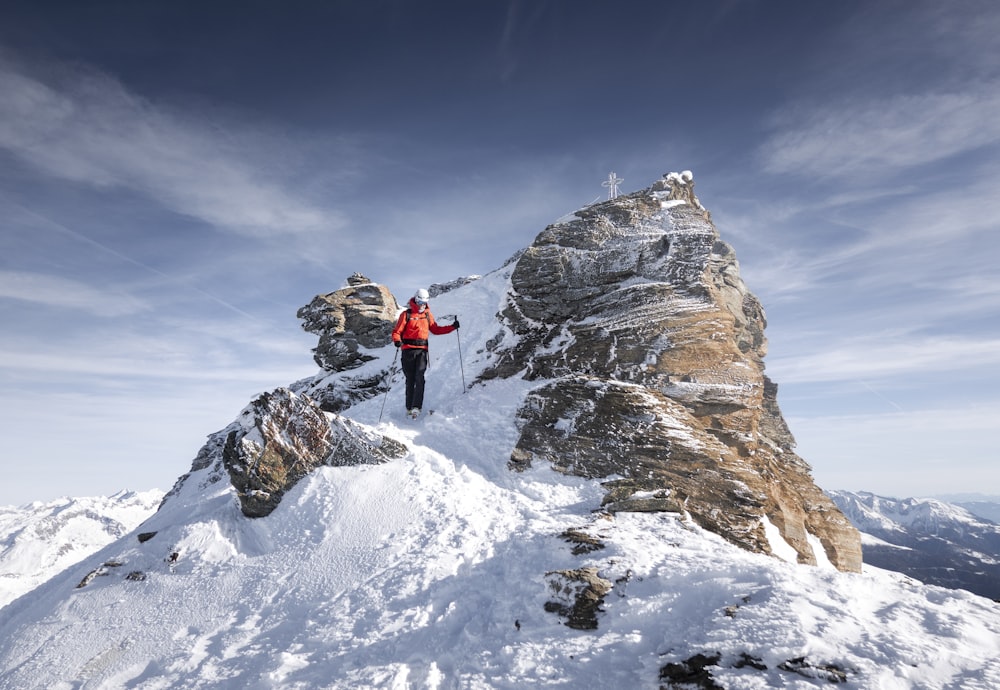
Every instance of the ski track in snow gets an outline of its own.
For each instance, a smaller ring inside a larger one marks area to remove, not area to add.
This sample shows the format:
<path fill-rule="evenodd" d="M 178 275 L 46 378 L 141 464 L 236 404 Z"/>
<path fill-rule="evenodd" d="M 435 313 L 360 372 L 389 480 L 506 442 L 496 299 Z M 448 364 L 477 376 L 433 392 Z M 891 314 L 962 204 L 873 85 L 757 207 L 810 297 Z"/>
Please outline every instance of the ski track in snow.
<path fill-rule="evenodd" d="M 920 585 L 902 576 L 869 568 L 861 575 L 796 565 L 742 550 L 672 514 L 595 515 L 603 493 L 600 483 L 561 475 L 541 465 L 516 474 L 505 466 L 518 436 L 513 414 L 534 383 L 511 379 L 462 389 L 456 335 L 432 338 L 426 415 L 414 421 L 404 417 L 401 383 L 390 392 L 379 432 L 409 443 L 411 454 L 383 465 L 320 469 L 296 485 L 270 517 L 254 520 L 243 518 L 228 481 L 203 486 L 206 469 L 136 531 L 157 531 L 156 537 L 139 545 L 134 532 L 0 611 L 0 690 L 86 690 L 386 688 L 392 689 L 659 688 L 659 668 L 703 652 L 723 655 L 712 677 L 725 688 L 818 688 L 831 683 L 778 668 L 785 661 L 804 656 L 812 665 L 834 664 L 848 672 L 847 688 L 1000 688 L 1000 605 L 964 592 Z M 467 383 L 487 364 L 484 343 L 498 331 L 494 317 L 507 276 L 498 272 L 462 289 L 461 306 L 448 293 L 434 300 L 435 315 L 460 312 Z M 546 572 L 590 566 L 615 585 L 605 600 L 597 631 L 572 630 L 543 608 L 550 595 Z M 576 557 L 559 535 L 572 527 L 602 539 L 606 548 Z M 375 427 L 383 400 L 375 398 L 350 410 L 351 418 Z M 73 589 L 92 568 L 111 561 L 122 562 L 81 589 Z M 743 654 L 759 660 L 768 670 L 733 667 Z M 125 580 L 128 572 L 141 572 L 146 579 Z"/>

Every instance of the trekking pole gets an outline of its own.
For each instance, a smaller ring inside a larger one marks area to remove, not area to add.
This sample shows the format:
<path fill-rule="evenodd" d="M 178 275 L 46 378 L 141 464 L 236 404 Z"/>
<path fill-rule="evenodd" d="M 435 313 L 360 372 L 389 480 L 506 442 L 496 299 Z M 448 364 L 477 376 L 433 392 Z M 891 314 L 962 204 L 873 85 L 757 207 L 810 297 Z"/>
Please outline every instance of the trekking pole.
<path fill-rule="evenodd" d="M 388 394 L 391 388 L 392 382 L 392 377 L 395 371 L 395 367 L 400 348 L 396 348 L 396 350 L 392 364 L 389 373 L 389 384 L 387 387 L 383 400 L 378 421 L 380 423 L 384 412 L 384 408 L 387 400 Z"/>
<path fill-rule="evenodd" d="M 462 379 L 463 390 L 463 394 L 467 391 L 465 379 L 464 374 L 464 366 L 461 345 L 461 340 L 459 332 L 459 328 L 455 330 L 458 341 L 458 346 L 460 361 L 460 367 Z"/>

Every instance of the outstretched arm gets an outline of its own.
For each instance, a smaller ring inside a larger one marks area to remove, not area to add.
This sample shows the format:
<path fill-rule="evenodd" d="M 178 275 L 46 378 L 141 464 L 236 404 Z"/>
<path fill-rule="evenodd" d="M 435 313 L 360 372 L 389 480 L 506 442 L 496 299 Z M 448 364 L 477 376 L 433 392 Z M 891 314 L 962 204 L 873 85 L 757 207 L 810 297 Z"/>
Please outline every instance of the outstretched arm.
<path fill-rule="evenodd" d="M 444 326 L 437 324 L 433 316 L 429 314 L 428 321 L 428 327 L 432 334 L 439 335 L 450 333 L 458 329 L 458 320 L 456 316 L 453 324 L 445 325 Z"/>

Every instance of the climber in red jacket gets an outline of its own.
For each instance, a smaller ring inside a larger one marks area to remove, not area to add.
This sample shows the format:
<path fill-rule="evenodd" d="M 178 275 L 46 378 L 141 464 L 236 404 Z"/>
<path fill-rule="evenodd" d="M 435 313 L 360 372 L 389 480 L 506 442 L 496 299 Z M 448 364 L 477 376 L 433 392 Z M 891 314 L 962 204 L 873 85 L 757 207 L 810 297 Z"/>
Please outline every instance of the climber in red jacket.
<path fill-rule="evenodd" d="M 400 314 L 392 334 L 393 342 L 397 348 L 402 348 L 401 362 L 406 381 L 405 398 L 407 413 L 414 418 L 418 417 L 423 404 L 425 373 L 428 363 L 428 334 L 442 335 L 452 332 L 459 328 L 459 322 L 456 316 L 453 324 L 441 326 L 437 324 L 429 309 L 429 293 L 421 287 L 409 301 L 408 308 Z"/>

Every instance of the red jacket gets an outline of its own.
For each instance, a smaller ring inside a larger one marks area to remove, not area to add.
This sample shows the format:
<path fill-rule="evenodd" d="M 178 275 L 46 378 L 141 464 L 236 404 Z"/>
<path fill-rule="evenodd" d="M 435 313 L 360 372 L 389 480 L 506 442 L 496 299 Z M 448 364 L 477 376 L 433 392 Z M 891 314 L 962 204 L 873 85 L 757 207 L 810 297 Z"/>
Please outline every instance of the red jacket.
<path fill-rule="evenodd" d="M 401 349 L 428 349 L 428 337 L 430 333 L 437 335 L 448 334 L 456 329 L 453 325 L 442 326 L 437 324 L 428 307 L 419 305 L 411 298 L 407 309 L 400 314 L 392 334 L 393 342 L 402 342 Z"/>

